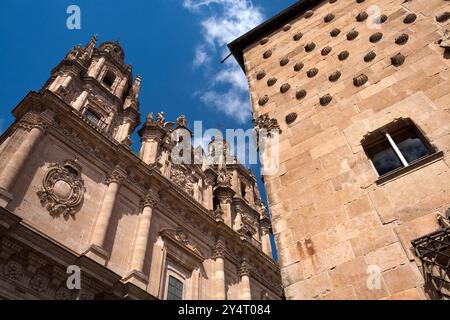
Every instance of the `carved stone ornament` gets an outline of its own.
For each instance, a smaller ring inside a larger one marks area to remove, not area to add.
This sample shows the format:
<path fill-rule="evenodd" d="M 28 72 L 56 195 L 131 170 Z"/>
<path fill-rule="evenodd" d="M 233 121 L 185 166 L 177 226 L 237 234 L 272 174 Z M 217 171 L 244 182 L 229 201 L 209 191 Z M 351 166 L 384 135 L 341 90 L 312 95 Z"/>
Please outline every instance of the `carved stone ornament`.
<path fill-rule="evenodd" d="M 436 17 L 436 21 L 442 23 L 442 22 L 446 22 L 449 18 L 450 20 L 450 12 L 443 12 L 443 13 L 437 16 Z"/>
<path fill-rule="evenodd" d="M 406 34 L 404 33 L 402 34 L 397 37 L 396 36 L 395 42 L 396 44 L 401 45 L 406 44 L 409 38 L 410 37 Z"/>
<path fill-rule="evenodd" d="M 304 48 L 306 52 L 311 52 L 316 46 L 314 42 L 309 42 L 311 43 L 306 44 Z"/>
<path fill-rule="evenodd" d="M 383 14 L 380 15 L 380 16 L 375 19 L 375 22 L 379 24 L 385 23 L 384 22 L 388 19 L 387 15 Z"/>
<path fill-rule="evenodd" d="M 356 87 L 359 87 L 365 84 L 368 80 L 368 79 L 367 75 L 363 74 L 361 74 L 358 76 L 353 78 L 353 82 Z"/>
<path fill-rule="evenodd" d="M 187 119 L 186 119 L 184 115 L 181 115 L 176 119 L 176 123 L 177 127 L 182 127 L 186 128 L 188 125 Z"/>
<path fill-rule="evenodd" d="M 259 43 L 262 45 L 263 45 L 269 42 L 269 38 L 265 37 L 261 39 Z"/>
<path fill-rule="evenodd" d="M 341 72 L 340 71 L 336 71 L 329 76 L 329 81 L 333 82 L 337 81 L 340 77 L 341 76 Z"/>
<path fill-rule="evenodd" d="M 269 118 L 269 116 L 266 112 L 266 114 L 261 115 L 257 118 L 253 120 L 254 125 L 255 129 L 260 130 L 266 130 L 268 134 L 270 134 L 272 130 L 278 130 L 279 134 L 281 132 L 277 119 L 273 118 Z"/>
<path fill-rule="evenodd" d="M 299 41 L 303 36 L 303 33 L 299 32 L 297 33 L 293 36 L 293 40 L 295 41 Z"/>
<path fill-rule="evenodd" d="M 450 48 L 450 30 L 445 30 L 445 31 L 442 37 L 438 41 L 439 46 L 447 50 L 449 50 Z"/>
<path fill-rule="evenodd" d="M 416 14 L 412 13 L 408 13 L 410 14 L 406 15 L 403 21 L 403 23 L 408 24 L 413 23 L 416 19 L 417 18 Z"/>
<path fill-rule="evenodd" d="M 259 71 L 256 75 L 256 79 L 259 80 L 263 79 L 266 75 L 266 72 L 263 70 Z"/>
<path fill-rule="evenodd" d="M 333 49 L 329 46 L 324 47 L 321 51 L 321 54 L 324 56 L 329 54 L 332 50 Z"/>
<path fill-rule="evenodd" d="M 362 3 L 366 0 L 356 0 L 357 3 Z"/>
<path fill-rule="evenodd" d="M 332 4 L 338 1 L 336 0 L 329 0 L 329 3 Z"/>
<path fill-rule="evenodd" d="M 231 183 L 232 177 L 227 171 L 225 167 L 222 167 L 219 172 L 217 179 L 217 185 L 223 187 L 231 187 Z"/>
<path fill-rule="evenodd" d="M 319 71 L 317 68 L 313 68 L 307 71 L 307 75 L 310 79 L 311 78 L 317 75 Z"/>
<path fill-rule="evenodd" d="M 293 112 L 293 113 L 288 114 L 285 119 L 285 120 L 288 125 L 294 122 L 297 118 L 297 113 Z"/>
<path fill-rule="evenodd" d="M 341 31 L 339 30 L 341 29 L 335 28 L 332 30 L 331 29 L 330 35 L 333 37 L 335 37 L 339 35 Z"/>
<path fill-rule="evenodd" d="M 329 94 L 327 94 L 323 96 L 320 99 L 320 104 L 323 106 L 325 106 L 329 104 L 332 100 L 332 96 Z"/>
<path fill-rule="evenodd" d="M 286 93 L 290 88 L 290 85 L 288 83 L 284 83 L 280 88 L 280 92 L 282 93 Z"/>
<path fill-rule="evenodd" d="M 314 12 L 315 11 L 309 10 L 305 12 L 304 17 L 308 19 L 309 18 L 313 16 Z"/>
<path fill-rule="evenodd" d="M 299 71 L 304 67 L 304 63 L 303 62 L 299 62 L 295 64 L 293 68 L 295 69 L 293 70 L 297 72 Z"/>
<path fill-rule="evenodd" d="M 299 100 L 304 99 L 302 98 L 306 97 L 307 93 L 305 89 L 301 89 L 297 91 L 296 94 L 296 99 Z"/>
<path fill-rule="evenodd" d="M 159 112 L 158 114 L 157 112 L 156 120 L 156 124 L 160 126 L 164 126 L 165 121 L 164 112 Z"/>
<path fill-rule="evenodd" d="M 283 27 L 283 31 L 287 32 L 288 31 L 291 29 L 291 25 L 289 24 L 287 24 Z"/>
<path fill-rule="evenodd" d="M 261 106 L 265 105 L 269 100 L 269 96 L 267 95 L 262 96 L 259 100 L 258 103 Z"/>
<path fill-rule="evenodd" d="M 79 176 L 80 169 L 78 164 L 73 161 L 66 161 L 64 165 L 56 164 L 51 164 L 48 170 L 44 175 L 42 188 L 37 193 L 42 205 L 47 209 L 52 216 L 56 216 L 61 214 L 65 216 L 74 216 L 77 207 L 79 206 L 83 199 L 85 189 L 83 181 Z"/>
<path fill-rule="evenodd" d="M 400 66 L 404 63 L 405 59 L 405 56 L 400 53 L 397 53 L 395 56 L 391 57 L 391 61 L 392 65 L 396 66 L 396 67 Z"/>
<path fill-rule="evenodd" d="M 324 18 L 324 22 L 327 23 L 331 22 L 335 17 L 336 16 L 332 13 L 327 14 Z"/>
<path fill-rule="evenodd" d="M 363 11 L 359 13 L 356 17 L 356 21 L 361 22 L 367 19 L 368 17 L 368 16 L 367 12 Z"/>
<path fill-rule="evenodd" d="M 353 40 L 357 38 L 359 34 L 359 32 L 355 30 L 350 30 L 352 31 L 348 32 L 346 36 L 349 41 Z"/>
<path fill-rule="evenodd" d="M 270 58 L 272 54 L 272 51 L 270 50 L 268 50 L 263 53 L 263 58 L 266 59 Z"/>
<path fill-rule="evenodd" d="M 219 258 L 223 258 L 222 259 L 225 257 L 226 249 L 225 244 L 223 241 L 219 240 L 216 244 L 213 250 L 212 257 L 215 260 Z"/>
<path fill-rule="evenodd" d="M 277 79 L 273 77 L 269 78 L 267 81 L 267 85 L 269 86 L 273 86 L 277 81 Z"/>
<path fill-rule="evenodd" d="M 376 53 L 373 51 L 371 51 L 365 55 L 363 59 L 364 59 L 365 62 L 369 62 L 373 60 L 376 56 Z"/>
<path fill-rule="evenodd" d="M 348 58 L 349 56 L 349 52 L 346 50 L 343 51 L 338 54 L 338 58 L 341 62 L 342 61 Z"/>
<path fill-rule="evenodd" d="M 384 35 L 380 32 L 377 32 L 373 34 L 369 37 L 369 41 L 372 43 L 375 43 L 381 40 L 383 36 Z"/>
<path fill-rule="evenodd" d="M 240 265 L 239 272 L 241 277 L 246 276 L 250 276 L 250 264 L 249 264 L 247 259 L 243 259 Z"/>
<path fill-rule="evenodd" d="M 285 57 L 281 59 L 280 62 L 280 66 L 284 66 L 288 64 L 289 62 L 289 58 L 287 57 Z"/>

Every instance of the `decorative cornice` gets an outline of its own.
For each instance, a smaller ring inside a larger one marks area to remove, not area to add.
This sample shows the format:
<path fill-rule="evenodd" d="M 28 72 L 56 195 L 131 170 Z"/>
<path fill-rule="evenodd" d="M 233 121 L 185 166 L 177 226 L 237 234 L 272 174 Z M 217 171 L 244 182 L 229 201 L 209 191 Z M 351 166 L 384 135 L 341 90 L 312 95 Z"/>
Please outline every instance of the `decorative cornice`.
<path fill-rule="evenodd" d="M 249 263 L 247 258 L 243 258 L 243 259 L 240 264 L 239 271 L 239 273 L 240 277 L 249 276 L 250 276 L 251 271 L 251 267 Z"/>

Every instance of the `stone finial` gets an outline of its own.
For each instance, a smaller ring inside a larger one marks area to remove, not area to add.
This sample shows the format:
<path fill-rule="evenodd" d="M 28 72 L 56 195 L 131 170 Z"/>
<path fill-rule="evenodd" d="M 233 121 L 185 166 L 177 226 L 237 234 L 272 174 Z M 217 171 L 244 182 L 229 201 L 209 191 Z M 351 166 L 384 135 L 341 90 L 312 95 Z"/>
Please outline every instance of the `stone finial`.
<path fill-rule="evenodd" d="M 357 87 L 359 87 L 363 85 L 368 81 L 368 77 L 364 74 L 361 74 L 353 78 L 353 84 Z"/>
<path fill-rule="evenodd" d="M 258 102 L 259 105 L 262 106 L 266 104 L 269 100 L 269 96 L 267 95 L 265 95 L 261 97 L 260 98 Z"/>
<path fill-rule="evenodd" d="M 272 86 L 277 82 L 277 78 L 273 77 L 272 77 L 267 80 L 267 84 L 268 86 Z"/>
<path fill-rule="evenodd" d="M 317 45 L 313 42 L 309 42 L 311 43 L 306 44 L 304 48 L 306 52 L 311 52 L 316 46 Z"/>
<path fill-rule="evenodd" d="M 381 40 L 383 36 L 384 35 L 380 32 L 377 32 L 373 34 L 369 37 L 369 41 L 372 43 L 375 43 Z"/>
<path fill-rule="evenodd" d="M 156 124 L 160 126 L 164 126 L 164 122 L 165 120 L 164 116 L 164 112 L 159 112 L 158 114 L 157 112 L 156 120 Z"/>
<path fill-rule="evenodd" d="M 268 50 L 263 53 L 263 58 L 266 59 L 270 58 L 272 54 L 272 51 L 270 50 Z"/>
<path fill-rule="evenodd" d="M 303 62 L 299 62 L 295 64 L 293 68 L 294 70 L 294 71 L 298 72 L 298 71 L 302 70 L 303 66 L 304 68 L 304 64 Z"/>
<path fill-rule="evenodd" d="M 346 50 L 343 51 L 338 54 L 338 58 L 341 62 L 342 61 L 348 58 L 349 56 L 349 52 Z"/>
<path fill-rule="evenodd" d="M 359 34 L 359 32 L 355 30 L 351 30 L 351 31 L 347 33 L 346 37 L 349 41 L 353 40 L 357 38 Z"/>
<path fill-rule="evenodd" d="M 402 34 L 397 37 L 396 36 L 395 42 L 396 44 L 401 45 L 405 44 L 408 41 L 409 37 L 406 33 L 404 33 Z"/>
<path fill-rule="evenodd" d="M 376 56 L 376 53 L 373 51 L 371 51 L 365 55 L 363 59 L 364 59 L 365 62 L 369 62 L 373 60 Z"/>
<path fill-rule="evenodd" d="M 133 99 L 137 100 L 139 96 L 141 88 L 141 85 L 142 79 L 140 75 L 137 75 L 134 81 L 132 86 L 130 95 L 134 98 Z"/>
<path fill-rule="evenodd" d="M 311 78 L 317 75 L 319 71 L 317 68 L 313 68 L 307 71 L 307 75 L 310 79 Z"/>
<path fill-rule="evenodd" d="M 336 71 L 329 76 L 329 81 L 333 82 L 337 81 L 340 77 L 341 76 L 341 72 L 337 70 L 338 71 Z"/>
<path fill-rule="evenodd" d="M 367 19 L 368 17 L 368 16 L 367 12 L 363 11 L 359 13 L 356 17 L 356 21 L 361 22 Z"/>
<path fill-rule="evenodd" d="M 153 124 L 154 118 L 153 112 L 151 112 L 147 115 L 146 120 L 146 124 Z"/>
<path fill-rule="evenodd" d="M 284 83 L 280 88 L 280 92 L 282 93 L 286 93 L 290 88 L 290 87 L 289 83 Z"/>
<path fill-rule="evenodd" d="M 406 15 L 403 21 L 403 23 L 408 24 L 413 23 L 416 19 L 417 18 L 416 14 L 412 13 L 410 13 Z"/>
<path fill-rule="evenodd" d="M 93 35 L 90 40 L 85 49 L 86 58 L 91 58 L 92 56 L 93 51 L 96 45 L 97 39 L 97 35 Z"/>
<path fill-rule="evenodd" d="M 332 13 L 327 14 L 324 18 L 324 22 L 327 23 L 331 22 L 335 17 L 336 16 Z"/>
<path fill-rule="evenodd" d="M 303 33 L 301 32 L 296 33 L 293 37 L 294 42 L 295 41 L 299 41 L 303 36 Z"/>
<path fill-rule="evenodd" d="M 447 50 L 449 50 L 450 48 L 450 30 L 446 29 L 442 37 L 438 41 L 439 46 Z"/>
<path fill-rule="evenodd" d="M 329 46 L 324 47 L 321 51 L 321 54 L 324 56 L 329 54 L 332 50 L 333 49 Z"/>
<path fill-rule="evenodd" d="M 293 112 L 291 113 L 290 113 L 286 116 L 285 120 L 288 125 L 293 123 L 297 118 L 297 113 Z"/>
<path fill-rule="evenodd" d="M 188 126 L 188 122 L 184 115 L 180 115 L 176 120 L 176 126 L 178 127 L 182 127 L 186 128 Z"/>
<path fill-rule="evenodd" d="M 303 99 L 307 94 L 306 90 L 305 89 L 301 89 L 297 91 L 296 94 L 296 99 L 299 100 Z"/>
<path fill-rule="evenodd" d="M 335 37 L 339 35 L 341 31 L 339 30 L 341 29 L 335 28 L 332 30 L 331 29 L 330 35 L 333 37 Z"/>
<path fill-rule="evenodd" d="M 329 94 L 327 94 L 323 96 L 320 99 L 320 104 L 323 106 L 325 106 L 329 104 L 332 100 L 332 96 Z"/>
<path fill-rule="evenodd" d="M 403 54 L 399 53 L 398 52 L 395 56 L 391 57 L 391 61 L 392 65 L 396 66 L 396 67 L 400 66 L 404 63 L 405 59 L 405 56 Z"/>

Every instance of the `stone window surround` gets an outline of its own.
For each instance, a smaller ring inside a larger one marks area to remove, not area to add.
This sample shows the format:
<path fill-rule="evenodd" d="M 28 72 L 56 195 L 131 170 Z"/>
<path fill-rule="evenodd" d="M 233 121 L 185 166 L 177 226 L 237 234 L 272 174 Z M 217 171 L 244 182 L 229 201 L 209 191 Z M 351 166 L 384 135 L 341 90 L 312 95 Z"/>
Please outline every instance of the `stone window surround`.
<path fill-rule="evenodd" d="M 402 163 L 403 167 L 400 167 L 382 175 L 375 181 L 377 185 L 382 185 L 406 174 L 414 171 L 443 158 L 443 151 L 438 151 L 435 146 L 431 144 L 419 126 L 418 126 L 409 118 L 399 118 L 374 131 L 370 132 L 370 136 L 360 141 L 369 159 L 371 158 L 367 154 L 368 149 L 377 144 L 386 138 Z M 396 144 L 392 139 L 391 134 L 394 134 L 408 127 L 413 127 L 421 140 L 432 153 L 408 163 L 401 153 Z M 372 168 L 377 171 L 371 160 L 370 162 Z"/>
<path fill-rule="evenodd" d="M 182 300 L 185 300 L 187 289 L 188 291 L 186 277 L 186 272 L 182 272 L 178 266 L 173 261 L 169 259 L 166 264 L 166 269 L 164 283 L 164 300 L 167 300 L 168 294 L 169 282 L 169 278 L 172 277 L 176 279 L 181 282 L 183 286 L 182 291 Z"/>
<path fill-rule="evenodd" d="M 99 75 L 99 81 L 107 90 L 111 92 L 115 92 L 115 90 L 118 84 L 120 83 L 121 79 L 118 72 L 112 67 L 105 64 Z M 110 87 L 109 87 L 105 84 L 104 84 L 103 80 L 108 73 L 113 73 L 115 77 L 114 81 Z"/>

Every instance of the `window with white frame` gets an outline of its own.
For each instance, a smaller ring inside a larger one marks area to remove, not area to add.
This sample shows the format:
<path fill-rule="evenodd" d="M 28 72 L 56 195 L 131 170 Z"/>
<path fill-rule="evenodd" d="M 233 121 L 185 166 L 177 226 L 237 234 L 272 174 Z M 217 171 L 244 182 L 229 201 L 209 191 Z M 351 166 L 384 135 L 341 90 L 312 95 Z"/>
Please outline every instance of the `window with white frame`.
<path fill-rule="evenodd" d="M 167 290 L 167 300 L 183 300 L 183 294 L 184 286 L 183 282 L 173 276 L 169 276 Z"/>
<path fill-rule="evenodd" d="M 405 119 L 401 118 L 367 135 L 361 143 L 367 155 L 371 161 L 375 169 L 380 177 L 384 176 L 388 174 L 410 166 L 436 152 L 435 148 L 431 145 L 419 129 L 414 124 L 410 119 Z"/>

